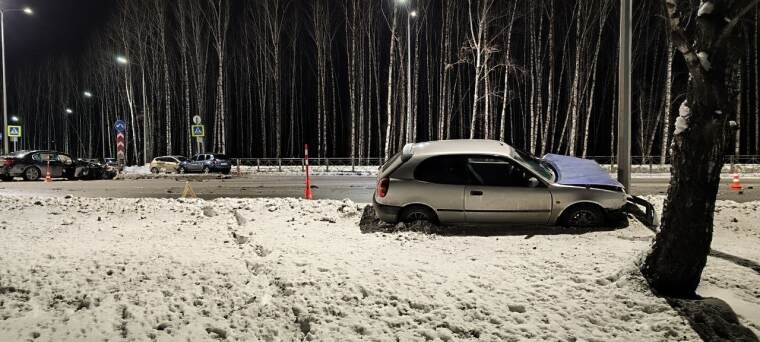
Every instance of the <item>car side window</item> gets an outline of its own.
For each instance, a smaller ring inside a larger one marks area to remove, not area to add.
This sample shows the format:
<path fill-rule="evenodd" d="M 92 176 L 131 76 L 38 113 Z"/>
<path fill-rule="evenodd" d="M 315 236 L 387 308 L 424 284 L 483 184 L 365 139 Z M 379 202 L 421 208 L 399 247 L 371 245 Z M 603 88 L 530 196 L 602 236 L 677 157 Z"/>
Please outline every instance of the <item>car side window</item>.
<path fill-rule="evenodd" d="M 72 163 L 72 159 L 69 156 L 61 154 L 59 155 L 58 156 L 58 160 L 63 163 L 66 164 L 70 164 Z"/>
<path fill-rule="evenodd" d="M 462 156 L 435 156 L 427 159 L 421 162 L 416 168 L 414 174 L 415 179 L 431 183 L 457 185 L 466 185 L 469 181 L 468 173 L 466 169 L 466 159 Z"/>
<path fill-rule="evenodd" d="M 56 161 L 58 157 L 53 154 L 49 153 L 38 153 L 32 156 L 33 160 L 38 161 L 46 162 L 49 161 Z"/>
<path fill-rule="evenodd" d="M 536 186 L 536 182 L 531 182 L 531 178 L 535 178 L 520 167 L 505 159 L 494 157 L 470 157 L 468 160 L 468 167 L 480 185 L 487 186 L 514 187 L 532 187 Z"/>
<path fill-rule="evenodd" d="M 207 160 L 211 160 L 213 159 L 212 156 L 213 155 L 206 155 L 205 159 Z"/>

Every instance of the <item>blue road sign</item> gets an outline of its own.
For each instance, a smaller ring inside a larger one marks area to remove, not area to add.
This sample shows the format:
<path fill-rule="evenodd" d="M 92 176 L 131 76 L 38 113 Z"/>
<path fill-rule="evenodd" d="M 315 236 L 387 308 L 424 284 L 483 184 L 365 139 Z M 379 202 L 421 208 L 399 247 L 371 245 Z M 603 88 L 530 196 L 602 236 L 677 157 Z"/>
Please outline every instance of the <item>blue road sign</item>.
<path fill-rule="evenodd" d="M 197 137 L 197 138 L 206 136 L 205 135 L 205 126 L 203 125 L 193 125 L 191 130 L 192 134 L 193 137 Z"/>
<path fill-rule="evenodd" d="M 118 132 L 123 133 L 126 129 L 126 123 L 122 120 L 117 120 L 114 125 L 115 130 Z"/>
<path fill-rule="evenodd" d="M 21 127 L 19 126 L 8 126 L 8 137 L 15 138 L 21 137 Z"/>

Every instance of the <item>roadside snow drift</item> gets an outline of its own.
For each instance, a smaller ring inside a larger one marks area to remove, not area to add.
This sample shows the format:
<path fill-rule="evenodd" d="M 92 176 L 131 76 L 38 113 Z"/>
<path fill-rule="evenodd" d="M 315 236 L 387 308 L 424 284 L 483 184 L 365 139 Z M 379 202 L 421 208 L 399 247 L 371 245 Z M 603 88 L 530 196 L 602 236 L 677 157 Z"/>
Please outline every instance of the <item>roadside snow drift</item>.
<path fill-rule="evenodd" d="M 696 333 L 664 300 L 652 295 L 636 272 L 634 262 L 648 247 L 652 233 L 637 223 L 620 230 L 568 234 L 559 228 L 510 231 L 505 229 L 492 236 L 432 235 L 411 232 L 362 234 L 358 226 L 362 206 L 346 201 L 305 201 L 294 199 L 252 199 L 188 200 L 1 197 L 0 212 L 0 341 L 119 341 L 286 341 L 301 340 L 440 341 L 559 340 L 568 341 L 651 340 L 698 340 Z M 715 246 L 753 260 L 759 260 L 756 204 L 721 203 Z M 758 273 L 727 261 L 711 258 L 705 273 L 705 284 L 729 292 L 749 305 L 758 305 Z M 742 317 L 743 323 L 758 332 L 758 324 Z"/>

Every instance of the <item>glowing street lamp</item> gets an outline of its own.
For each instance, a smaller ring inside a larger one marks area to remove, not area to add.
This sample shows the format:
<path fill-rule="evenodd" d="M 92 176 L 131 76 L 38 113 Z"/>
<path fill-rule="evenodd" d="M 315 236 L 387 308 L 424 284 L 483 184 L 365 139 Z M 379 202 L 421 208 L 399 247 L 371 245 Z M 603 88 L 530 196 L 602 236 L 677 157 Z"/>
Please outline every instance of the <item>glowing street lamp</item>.
<path fill-rule="evenodd" d="M 88 98 L 92 98 L 93 96 L 93 94 L 89 91 L 84 91 L 83 94 L 84 97 Z"/>
<path fill-rule="evenodd" d="M 65 111 L 66 114 L 72 114 L 75 112 L 70 108 L 66 108 Z"/>
<path fill-rule="evenodd" d="M 125 65 L 129 64 L 129 60 L 125 57 L 120 55 L 116 57 L 116 62 L 120 64 Z"/>

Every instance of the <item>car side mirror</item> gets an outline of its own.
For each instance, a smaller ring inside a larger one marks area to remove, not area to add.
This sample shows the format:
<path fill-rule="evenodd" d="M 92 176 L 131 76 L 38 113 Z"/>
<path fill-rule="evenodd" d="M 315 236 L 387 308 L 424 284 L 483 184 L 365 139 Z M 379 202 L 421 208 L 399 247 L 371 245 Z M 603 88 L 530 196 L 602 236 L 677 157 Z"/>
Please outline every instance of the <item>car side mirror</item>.
<path fill-rule="evenodd" d="M 540 187 L 541 184 L 539 180 L 535 177 L 532 177 L 528 179 L 528 183 L 530 188 L 535 188 Z"/>

